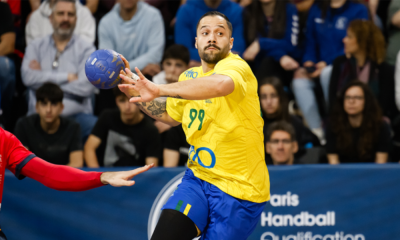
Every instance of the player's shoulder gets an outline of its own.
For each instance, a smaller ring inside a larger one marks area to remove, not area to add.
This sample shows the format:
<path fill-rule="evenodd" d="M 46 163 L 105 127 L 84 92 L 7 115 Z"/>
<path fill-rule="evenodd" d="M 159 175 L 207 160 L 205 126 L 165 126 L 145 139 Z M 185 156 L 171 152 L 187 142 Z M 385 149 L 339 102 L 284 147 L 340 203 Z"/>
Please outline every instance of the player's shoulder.
<path fill-rule="evenodd" d="M 246 61 L 241 58 L 238 54 L 230 53 L 229 56 L 223 59 L 216 64 L 215 69 L 220 68 L 218 67 L 229 66 L 230 68 L 234 67 L 243 68 L 249 68 L 249 66 Z"/>

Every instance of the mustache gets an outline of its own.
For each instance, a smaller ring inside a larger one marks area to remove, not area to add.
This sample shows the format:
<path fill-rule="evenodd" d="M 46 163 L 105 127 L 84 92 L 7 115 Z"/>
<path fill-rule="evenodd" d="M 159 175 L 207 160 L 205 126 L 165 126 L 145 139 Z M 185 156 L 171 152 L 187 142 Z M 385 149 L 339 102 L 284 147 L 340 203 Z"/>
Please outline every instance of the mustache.
<path fill-rule="evenodd" d="M 211 47 L 213 47 L 219 50 L 222 50 L 220 48 L 213 44 L 211 44 L 207 46 L 203 49 L 205 50 Z"/>
<path fill-rule="evenodd" d="M 64 26 L 70 27 L 72 25 L 68 22 L 61 22 L 63 23 L 59 24 L 60 28 L 62 26 Z"/>

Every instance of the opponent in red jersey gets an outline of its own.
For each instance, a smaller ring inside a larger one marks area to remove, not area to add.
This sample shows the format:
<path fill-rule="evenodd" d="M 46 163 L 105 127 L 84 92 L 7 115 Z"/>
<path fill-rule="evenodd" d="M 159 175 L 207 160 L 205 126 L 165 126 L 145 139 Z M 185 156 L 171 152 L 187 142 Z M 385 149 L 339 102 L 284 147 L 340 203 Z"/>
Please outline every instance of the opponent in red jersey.
<path fill-rule="evenodd" d="M 109 184 L 115 187 L 126 186 L 132 186 L 135 182 L 131 179 L 138 174 L 146 171 L 154 166 L 153 164 L 129 171 L 113 172 L 86 172 L 71 167 L 60 165 L 55 165 L 47 162 L 37 157 L 31 152 L 26 149 L 14 135 L 0 128 L 0 209 L 3 190 L 5 168 L 13 172 L 18 179 L 22 179 L 26 176 L 38 181 L 50 188 L 62 191 L 83 191 Z M 0 240 L 6 240 L 4 233 L 0 230 Z"/>

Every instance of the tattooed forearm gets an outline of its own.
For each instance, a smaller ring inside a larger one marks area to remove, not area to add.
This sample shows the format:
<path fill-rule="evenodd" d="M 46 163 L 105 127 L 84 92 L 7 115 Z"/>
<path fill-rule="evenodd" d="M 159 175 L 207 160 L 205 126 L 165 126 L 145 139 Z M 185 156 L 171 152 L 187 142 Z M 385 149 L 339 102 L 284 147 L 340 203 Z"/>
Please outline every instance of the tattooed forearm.
<path fill-rule="evenodd" d="M 147 102 L 141 102 L 137 103 L 137 104 L 141 110 L 151 117 L 156 119 L 158 118 L 162 118 L 163 114 L 166 112 L 166 100 L 162 99 L 155 99 L 155 100 L 145 103 Z"/>

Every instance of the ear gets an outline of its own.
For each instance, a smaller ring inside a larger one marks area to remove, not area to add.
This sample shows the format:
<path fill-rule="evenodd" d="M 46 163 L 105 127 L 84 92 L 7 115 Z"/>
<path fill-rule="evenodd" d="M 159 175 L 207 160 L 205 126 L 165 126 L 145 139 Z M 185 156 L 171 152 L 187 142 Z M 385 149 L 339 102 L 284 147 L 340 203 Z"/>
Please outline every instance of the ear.
<path fill-rule="evenodd" d="M 293 153 L 297 153 L 298 151 L 298 143 L 299 142 L 295 141 L 292 143 L 292 147 Z"/>
<path fill-rule="evenodd" d="M 232 36 L 230 39 L 230 44 L 229 42 L 230 47 L 230 51 L 233 47 L 234 38 Z"/>
<path fill-rule="evenodd" d="M 64 105 L 65 104 L 61 103 L 61 113 L 64 109 Z"/>
<path fill-rule="evenodd" d="M 270 143 L 268 141 L 266 144 L 266 151 L 268 154 L 272 154 L 271 153 Z"/>
<path fill-rule="evenodd" d="M 38 112 L 39 102 L 37 101 L 35 106 L 36 112 Z"/>
<path fill-rule="evenodd" d="M 197 37 L 195 37 L 195 48 L 198 49 L 197 42 Z"/>

